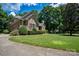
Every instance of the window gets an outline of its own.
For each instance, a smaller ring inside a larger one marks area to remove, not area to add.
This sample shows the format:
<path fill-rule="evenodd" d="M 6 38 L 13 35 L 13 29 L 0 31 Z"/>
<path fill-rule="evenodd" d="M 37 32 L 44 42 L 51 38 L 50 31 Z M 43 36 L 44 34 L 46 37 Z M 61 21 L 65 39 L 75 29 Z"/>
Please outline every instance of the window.
<path fill-rule="evenodd" d="M 43 27 L 39 26 L 39 30 L 42 30 L 42 28 Z"/>

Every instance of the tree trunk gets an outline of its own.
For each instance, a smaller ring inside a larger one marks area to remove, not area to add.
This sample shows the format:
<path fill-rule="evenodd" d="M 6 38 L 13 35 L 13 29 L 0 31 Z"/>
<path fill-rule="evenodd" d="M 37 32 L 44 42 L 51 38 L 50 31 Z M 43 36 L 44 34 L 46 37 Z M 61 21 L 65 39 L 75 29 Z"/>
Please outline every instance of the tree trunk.
<path fill-rule="evenodd" d="M 59 28 L 59 34 L 60 32 L 60 26 Z"/>
<path fill-rule="evenodd" d="M 70 31 L 70 36 L 72 36 L 72 31 Z"/>

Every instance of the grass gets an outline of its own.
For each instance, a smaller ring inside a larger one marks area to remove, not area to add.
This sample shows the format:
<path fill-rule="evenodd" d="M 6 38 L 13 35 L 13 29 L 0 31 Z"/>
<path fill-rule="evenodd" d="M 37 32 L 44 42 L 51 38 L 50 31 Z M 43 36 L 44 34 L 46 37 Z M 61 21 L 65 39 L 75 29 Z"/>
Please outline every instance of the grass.
<path fill-rule="evenodd" d="M 34 45 L 39 46 L 52 48 L 61 49 L 69 51 L 72 51 L 79 52 L 79 37 L 75 36 L 64 36 L 60 34 L 42 34 L 38 35 L 33 35 L 19 36 L 12 36 L 11 35 L 10 40 L 17 42 L 20 42 L 21 43 Z"/>

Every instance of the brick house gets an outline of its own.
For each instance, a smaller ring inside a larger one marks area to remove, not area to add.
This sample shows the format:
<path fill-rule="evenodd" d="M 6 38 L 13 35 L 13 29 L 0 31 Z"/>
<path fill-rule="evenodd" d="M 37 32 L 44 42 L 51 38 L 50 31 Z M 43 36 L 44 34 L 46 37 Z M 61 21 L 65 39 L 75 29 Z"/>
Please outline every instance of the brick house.
<path fill-rule="evenodd" d="M 40 23 L 37 21 L 36 17 L 33 12 L 29 12 L 24 15 L 22 16 L 15 16 L 12 22 L 10 22 L 10 29 L 13 30 L 18 29 L 20 26 L 25 25 L 29 31 L 32 31 L 33 27 L 34 28 L 38 30 L 45 30 L 45 27 L 44 22 Z"/>

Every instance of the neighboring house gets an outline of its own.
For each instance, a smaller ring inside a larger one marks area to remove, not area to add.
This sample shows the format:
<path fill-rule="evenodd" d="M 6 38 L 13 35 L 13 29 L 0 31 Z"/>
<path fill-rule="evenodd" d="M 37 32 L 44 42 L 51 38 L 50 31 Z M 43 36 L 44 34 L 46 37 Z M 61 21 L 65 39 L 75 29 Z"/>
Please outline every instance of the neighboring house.
<path fill-rule="evenodd" d="M 45 30 L 45 27 L 44 22 L 40 23 L 38 21 L 36 18 L 36 17 L 33 12 L 29 12 L 27 13 L 23 16 L 15 16 L 13 21 L 11 22 L 10 23 L 10 29 L 13 30 L 18 29 L 20 26 L 25 25 L 29 31 L 33 31 L 31 30 L 34 29 L 34 28 L 38 30 Z"/>

